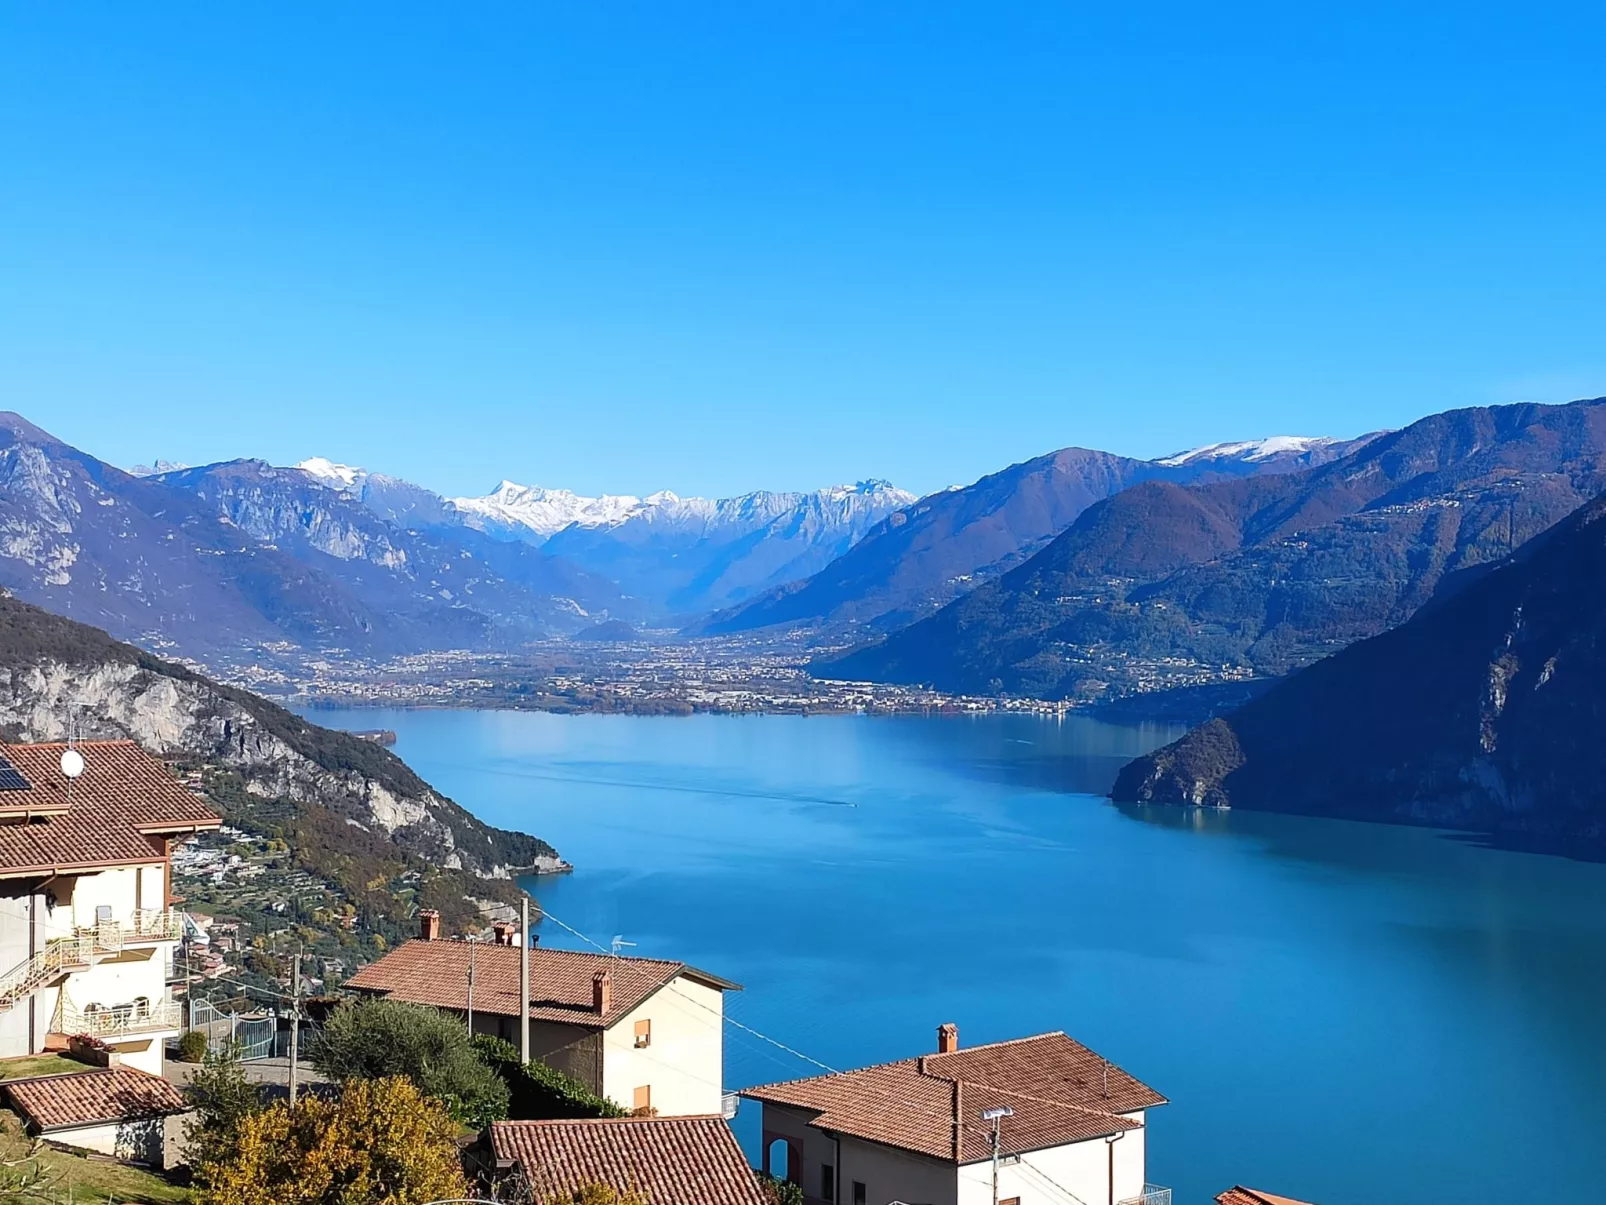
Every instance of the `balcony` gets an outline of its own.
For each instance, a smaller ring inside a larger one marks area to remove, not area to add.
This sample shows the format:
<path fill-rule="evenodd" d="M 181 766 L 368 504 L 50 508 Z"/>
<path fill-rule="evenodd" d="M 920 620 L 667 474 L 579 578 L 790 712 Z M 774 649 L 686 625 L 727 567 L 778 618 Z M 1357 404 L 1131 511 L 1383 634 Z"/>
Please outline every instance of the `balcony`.
<path fill-rule="evenodd" d="M 122 1038 L 181 1029 L 182 1011 L 178 1002 L 163 1000 L 152 1003 L 137 1001 L 132 1004 L 113 1006 L 88 1005 L 82 1011 L 64 1002 L 60 1011 L 57 1031 L 69 1035 L 88 1035 L 108 1041 L 116 1041 Z"/>
<path fill-rule="evenodd" d="M 183 917 L 181 913 L 168 909 L 142 909 L 134 911 L 127 922 L 100 918 L 93 926 L 81 926 L 74 931 L 78 939 L 90 941 L 96 954 L 115 953 L 127 946 L 181 940 L 183 933 Z"/>
<path fill-rule="evenodd" d="M 1141 1195 L 1124 1199 L 1118 1205 L 1172 1205 L 1172 1189 L 1152 1184 L 1145 1184 Z"/>

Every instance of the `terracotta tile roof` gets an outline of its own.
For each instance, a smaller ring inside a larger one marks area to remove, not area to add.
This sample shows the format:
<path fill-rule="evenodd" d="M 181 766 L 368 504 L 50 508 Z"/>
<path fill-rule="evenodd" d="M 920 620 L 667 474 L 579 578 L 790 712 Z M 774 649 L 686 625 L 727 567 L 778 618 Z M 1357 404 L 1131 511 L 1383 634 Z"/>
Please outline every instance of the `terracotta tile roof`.
<path fill-rule="evenodd" d="M 683 975 L 725 990 L 739 990 L 739 986 L 676 961 L 588 954 L 537 947 L 530 951 L 531 1018 L 605 1029 L 676 977 Z M 476 1012 L 517 1017 L 519 1009 L 519 948 L 481 943 L 412 940 L 359 971 L 345 985 L 350 988 L 435 1007 L 465 1010 L 471 950 L 475 969 L 474 1005 Z M 611 1006 L 603 1016 L 593 1010 L 593 979 L 601 971 L 611 975 Z"/>
<path fill-rule="evenodd" d="M 718 1116 L 699 1117 L 497 1122 L 491 1126 L 491 1144 L 499 1166 L 521 1165 L 533 1191 L 533 1200 L 564 1199 L 586 1185 L 599 1182 L 622 1189 L 635 1188 L 653 1205 L 764 1205 L 764 1196 L 728 1125 Z"/>
<path fill-rule="evenodd" d="M 1307 1203 L 1281 1196 L 1239 1186 L 1236 1186 L 1214 1197 L 1218 1205 L 1309 1205 Z"/>
<path fill-rule="evenodd" d="M 991 1157 L 991 1126 L 978 1117 L 982 1111 L 1003 1105 L 1015 1112 L 1000 1122 L 1001 1149 L 1008 1153 L 1027 1152 L 1141 1128 L 1141 1123 L 1118 1115 L 1166 1103 L 1165 1098 L 1061 1032 L 909 1059 L 843 1073 L 748 1088 L 742 1096 L 816 1112 L 810 1125 L 964 1164 Z"/>
<path fill-rule="evenodd" d="M 83 742 L 76 745 L 85 760 L 85 772 L 71 784 L 70 808 L 60 811 L 68 802 L 67 782 L 58 766 L 65 744 L 0 745 L 0 753 L 29 781 L 28 789 L 3 791 L 4 811 L 15 811 L 36 803 L 35 811 L 58 811 L 49 818 L 28 823 L 0 823 L 0 875 L 162 861 L 166 857 L 157 835 L 219 827 L 220 818 L 132 740 Z"/>
<path fill-rule="evenodd" d="M 76 1073 L 69 1073 L 9 1081 L 0 1086 L 18 1112 L 37 1131 L 49 1131 L 126 1119 L 156 1117 L 184 1111 L 189 1108 L 178 1089 L 169 1081 L 132 1068 L 122 1067 Z"/>

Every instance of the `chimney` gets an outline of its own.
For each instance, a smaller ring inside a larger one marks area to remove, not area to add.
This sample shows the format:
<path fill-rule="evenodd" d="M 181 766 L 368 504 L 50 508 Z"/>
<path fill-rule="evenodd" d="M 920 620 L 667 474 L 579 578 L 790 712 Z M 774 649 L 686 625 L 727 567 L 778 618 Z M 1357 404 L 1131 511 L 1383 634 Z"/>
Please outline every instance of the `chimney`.
<path fill-rule="evenodd" d="M 500 946 L 511 946 L 513 942 L 513 927 L 509 922 L 493 922 L 493 936 L 494 944 Z"/>
<path fill-rule="evenodd" d="M 958 1050 L 958 1035 L 957 1026 L 952 1023 L 944 1023 L 937 1028 L 937 1054 L 944 1054 L 952 1053 Z"/>
<path fill-rule="evenodd" d="M 611 972 L 603 971 L 595 974 L 593 980 L 593 1011 L 600 1015 L 606 1015 L 611 1009 L 612 1000 L 611 981 Z"/>
<path fill-rule="evenodd" d="M 438 911 L 433 909 L 422 909 L 419 913 L 419 937 L 426 941 L 434 941 L 440 938 L 440 915 Z"/>

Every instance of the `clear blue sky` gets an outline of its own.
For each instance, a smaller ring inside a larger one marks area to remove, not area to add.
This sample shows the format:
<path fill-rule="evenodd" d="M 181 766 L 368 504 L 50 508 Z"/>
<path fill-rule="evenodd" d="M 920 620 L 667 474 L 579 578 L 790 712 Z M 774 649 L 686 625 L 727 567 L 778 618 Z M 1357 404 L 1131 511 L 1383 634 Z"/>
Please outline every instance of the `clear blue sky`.
<path fill-rule="evenodd" d="M 339 457 L 453 493 L 483 492 L 503 476 L 584 490 L 726 493 L 882 476 L 925 491 L 1073 442 L 1147 456 L 1206 441 L 1280 433 L 1352 434 L 1457 405 L 1606 394 L 1606 21 L 1599 6 L 875 3 L 45 4 L 0 1 L 0 402 L 108 460 Z"/>

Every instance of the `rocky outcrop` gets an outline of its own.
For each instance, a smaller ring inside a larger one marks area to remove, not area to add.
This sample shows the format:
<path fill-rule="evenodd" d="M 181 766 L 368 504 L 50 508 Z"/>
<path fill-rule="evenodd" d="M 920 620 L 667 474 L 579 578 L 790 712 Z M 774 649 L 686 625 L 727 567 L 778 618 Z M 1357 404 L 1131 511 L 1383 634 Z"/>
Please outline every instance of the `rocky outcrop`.
<path fill-rule="evenodd" d="M 259 697 L 142 653 L 95 630 L 10 599 L 0 599 L 0 724 L 12 740 L 61 740 L 73 729 L 81 738 L 130 737 L 157 756 L 203 762 L 235 771 L 254 795 L 321 805 L 435 865 L 503 880 L 521 872 L 562 869 L 555 850 L 539 838 L 487 826 L 431 788 L 388 749 L 313 724 Z"/>

